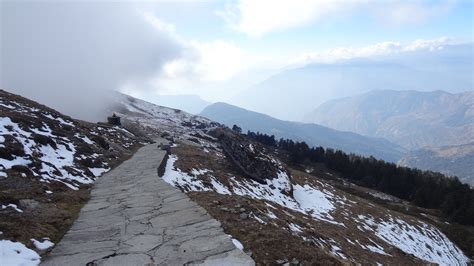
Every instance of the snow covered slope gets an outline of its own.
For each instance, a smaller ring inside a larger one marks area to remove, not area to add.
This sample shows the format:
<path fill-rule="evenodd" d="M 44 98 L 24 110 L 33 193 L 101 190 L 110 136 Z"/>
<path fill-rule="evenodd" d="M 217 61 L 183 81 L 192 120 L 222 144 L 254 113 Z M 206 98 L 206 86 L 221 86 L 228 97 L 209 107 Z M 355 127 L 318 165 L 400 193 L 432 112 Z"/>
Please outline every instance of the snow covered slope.
<path fill-rule="evenodd" d="M 98 176 L 110 169 L 109 162 L 113 158 L 107 158 L 110 151 L 106 139 L 119 142 L 119 149 L 126 149 L 138 143 L 138 141 L 132 133 L 119 127 L 99 126 L 87 126 L 83 123 L 64 116 L 53 110 L 36 105 L 32 102 L 13 100 L 13 95 L 0 91 L 0 109 L 3 113 L 0 117 L 0 176 L 6 177 L 19 171 L 22 176 L 30 175 L 39 178 L 42 182 L 49 183 L 53 181 L 60 182 L 72 189 L 77 190 L 81 184 L 90 184 Z"/>
<path fill-rule="evenodd" d="M 116 93 L 111 96 L 111 100 L 114 104 L 110 107 L 111 111 L 115 112 L 129 120 L 138 123 L 141 127 L 145 127 L 152 131 L 156 131 L 161 133 L 166 132 L 171 135 L 189 134 L 190 131 L 201 130 L 218 126 L 219 124 L 205 118 L 187 113 L 180 110 L 156 105 L 130 96 L 119 93 Z"/>
<path fill-rule="evenodd" d="M 231 166 L 219 141 L 201 138 L 198 142 L 189 143 L 185 140 L 172 149 L 166 168 L 164 180 L 188 193 L 223 223 L 233 237 L 237 239 L 254 254 L 259 262 L 272 263 L 279 261 L 290 261 L 296 254 L 282 248 L 276 256 L 269 250 L 258 244 L 262 237 L 270 237 L 277 231 L 284 231 L 285 237 L 273 241 L 284 242 L 292 236 L 298 248 L 302 246 L 311 246 L 313 250 L 323 250 L 327 256 L 336 258 L 339 262 L 395 264 L 434 263 L 445 265 L 466 265 L 469 260 L 457 246 L 443 233 L 433 225 L 410 216 L 396 212 L 341 191 L 320 179 L 302 172 L 289 169 L 275 157 L 271 158 L 278 170 L 274 176 L 268 176 L 263 184 L 252 179 L 242 172 Z M 244 141 L 239 144 L 248 147 L 248 152 L 266 154 L 258 157 L 264 159 L 271 157 L 270 153 L 256 143 L 250 144 Z M 307 254 L 300 254 L 299 262 L 312 263 L 318 262 L 313 258 L 304 256 L 312 253 L 310 248 Z M 260 235 L 254 239 L 248 236 L 254 230 Z M 242 203 L 226 203 L 231 199 Z"/>

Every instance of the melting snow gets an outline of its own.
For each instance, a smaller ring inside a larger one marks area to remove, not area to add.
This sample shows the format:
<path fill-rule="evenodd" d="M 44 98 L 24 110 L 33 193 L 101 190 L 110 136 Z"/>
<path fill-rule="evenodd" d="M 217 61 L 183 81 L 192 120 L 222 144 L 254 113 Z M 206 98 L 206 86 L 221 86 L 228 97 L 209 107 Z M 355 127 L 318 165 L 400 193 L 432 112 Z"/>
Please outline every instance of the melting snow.
<path fill-rule="evenodd" d="M 211 176 L 212 189 L 205 186 L 201 180 L 195 177 L 211 172 L 209 169 L 192 169 L 192 177 L 179 169 L 175 169 L 174 164 L 178 158 L 176 155 L 170 155 L 167 164 L 165 174 L 162 178 L 170 184 L 182 188 L 185 192 L 194 191 L 214 191 L 220 194 L 224 194 L 228 195 L 233 194 L 266 200 L 302 213 L 310 215 L 315 218 L 327 222 L 344 226 L 344 224 L 336 222 L 329 213 L 336 208 L 331 201 L 335 198 L 333 194 L 325 190 L 321 191 L 308 185 L 302 186 L 294 185 L 293 188 L 294 199 L 288 195 L 291 188 L 291 184 L 286 173 L 281 170 L 276 178 L 268 179 L 266 184 L 261 184 L 252 180 L 238 180 L 234 177 L 229 177 L 229 183 L 231 183 L 231 190 L 216 180 Z M 272 213 L 267 215 L 273 219 L 277 217 Z"/>
<path fill-rule="evenodd" d="M 240 250 L 243 251 L 244 249 L 244 248 L 241 242 L 238 240 L 234 238 L 232 238 L 232 242 L 235 246 L 236 247 Z"/>
<path fill-rule="evenodd" d="M 211 171 L 207 169 L 192 169 L 191 174 L 193 174 L 195 176 L 203 175 Z"/>
<path fill-rule="evenodd" d="M 195 177 L 187 174 L 183 172 L 179 169 L 174 169 L 174 164 L 178 159 L 176 155 L 170 155 L 167 162 L 164 175 L 162 178 L 168 183 L 175 186 L 182 188 L 185 192 L 194 191 L 210 191 L 210 189 L 204 186 L 203 182 Z"/>
<path fill-rule="evenodd" d="M 254 218 L 256 220 L 260 223 L 263 224 L 268 224 L 252 212 L 250 215 L 250 217 Z"/>
<path fill-rule="evenodd" d="M 17 242 L 13 242 L 9 240 L 0 240 L 0 261 L 2 265 L 19 265 L 26 266 L 35 265 L 39 265 L 40 261 L 40 256 L 34 251 L 28 248 L 24 244 Z"/>
<path fill-rule="evenodd" d="M 110 168 L 89 168 L 89 169 L 93 174 L 95 177 L 99 177 L 100 176 L 104 173 L 110 170 Z"/>
<path fill-rule="evenodd" d="M 77 183 L 88 184 L 92 183 L 93 179 L 85 174 L 83 170 L 75 168 L 74 160 L 76 151 L 75 145 L 63 137 L 54 135 L 52 130 L 47 124 L 43 124 L 40 128 L 30 128 L 31 132 L 26 131 L 20 128 L 19 124 L 15 123 L 8 117 L 0 117 L 0 140 L 4 141 L 6 135 L 14 136 L 15 140 L 21 144 L 25 153 L 24 157 L 14 155 L 11 161 L 0 157 L 0 176 L 5 177 L 7 176 L 4 171 L 10 169 L 16 165 L 27 166 L 33 162 L 29 158 L 35 154 L 40 154 L 41 169 L 33 170 L 33 175 L 40 176 L 45 181 L 55 180 L 63 183 L 72 189 L 77 190 Z M 32 132 L 47 137 L 55 143 L 55 145 L 40 145 L 33 140 Z M 65 121 L 61 117 L 56 118 L 49 114 L 44 115 L 65 125 L 73 125 L 72 122 Z M 92 168 L 91 171 L 96 177 L 108 169 L 102 168 Z M 86 137 L 81 137 L 86 143 L 94 143 Z M 80 137 L 77 133 L 75 137 Z"/>
<path fill-rule="evenodd" d="M 274 213 L 269 210 L 268 209 L 266 214 L 269 218 L 273 219 L 277 219 L 278 218 Z"/>
<path fill-rule="evenodd" d="M 50 114 L 42 114 L 46 117 L 52 120 L 55 120 L 62 124 L 70 126 L 74 126 L 75 125 L 71 122 L 63 120 L 61 117 L 55 117 Z"/>
<path fill-rule="evenodd" d="M 303 232 L 301 227 L 299 225 L 292 223 L 291 223 L 288 225 L 291 231 L 295 233 L 299 233 Z"/>
<path fill-rule="evenodd" d="M 45 250 L 49 248 L 54 246 L 54 243 L 49 240 L 49 238 L 43 238 L 43 241 L 39 241 L 35 239 L 31 239 L 32 242 L 35 247 L 39 250 Z"/>
<path fill-rule="evenodd" d="M 10 204 L 6 205 L 1 205 L 1 209 L 5 209 L 9 207 L 14 209 L 16 211 L 20 213 L 23 213 L 23 210 L 19 209 L 16 204 Z"/>
<path fill-rule="evenodd" d="M 469 259 L 441 232 L 436 228 L 421 221 L 418 227 L 399 219 L 394 219 L 390 216 L 387 220 L 383 220 L 375 222 L 373 218 L 359 215 L 359 220 L 365 224 L 364 227 L 369 226 L 375 229 L 375 234 L 381 239 L 391 245 L 395 246 L 406 253 L 411 254 L 419 258 L 433 263 L 437 263 L 443 265 L 464 265 L 468 263 Z"/>
<path fill-rule="evenodd" d="M 331 200 L 331 194 L 325 193 L 306 184 L 304 186 L 296 185 L 293 186 L 293 194 L 295 199 L 299 204 L 302 209 L 309 213 L 314 217 L 318 219 L 326 221 L 332 223 L 341 224 L 334 221 L 332 217 L 328 214 L 332 211 L 336 209 Z"/>
<path fill-rule="evenodd" d="M 80 139 L 82 140 L 86 143 L 90 145 L 94 144 L 94 142 L 86 136 L 80 135 L 78 132 L 77 134 L 76 132 L 75 137 Z"/>
<path fill-rule="evenodd" d="M 232 194 L 227 187 L 226 187 L 222 184 L 216 180 L 214 179 L 216 178 L 211 178 L 211 183 L 213 186 L 216 192 L 220 194 L 226 195 L 230 195 Z"/>

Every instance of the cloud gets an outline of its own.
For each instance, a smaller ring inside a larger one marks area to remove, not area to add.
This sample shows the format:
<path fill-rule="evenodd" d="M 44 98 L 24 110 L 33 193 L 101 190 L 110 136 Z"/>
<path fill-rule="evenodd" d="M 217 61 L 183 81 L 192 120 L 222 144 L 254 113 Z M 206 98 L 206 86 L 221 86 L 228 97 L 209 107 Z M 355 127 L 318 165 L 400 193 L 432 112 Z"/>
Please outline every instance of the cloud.
<path fill-rule="evenodd" d="M 164 78 L 175 78 L 186 74 L 191 77 L 195 77 L 205 81 L 220 81 L 228 79 L 243 69 L 244 53 L 239 47 L 232 43 L 221 40 L 213 40 L 215 41 L 208 42 L 190 41 L 190 50 L 196 52 L 189 56 L 180 58 L 167 63 L 164 67 Z"/>
<path fill-rule="evenodd" d="M 218 13 L 228 22 L 232 28 L 253 37 L 257 37 L 273 31 L 280 31 L 291 28 L 300 26 L 317 21 L 326 17 L 343 11 L 347 11 L 355 1 L 350 1 L 346 3 L 342 3 L 342 1 L 320 0 L 264 0 L 258 1 L 246 0 L 242 0 L 234 5 L 228 5 L 225 10 Z"/>
<path fill-rule="evenodd" d="M 363 58 L 380 56 L 384 56 L 402 53 L 420 51 L 434 51 L 443 49 L 446 45 L 451 45 L 460 43 L 447 37 L 441 37 L 441 38 L 430 40 L 419 39 L 407 44 L 403 44 L 400 42 L 386 41 L 363 47 L 343 47 L 330 49 L 320 52 L 305 52 L 289 60 L 289 65 L 302 65 L 310 63 L 331 63 L 343 60 L 358 58 Z"/>
<path fill-rule="evenodd" d="M 143 10 L 149 10 L 151 6 L 133 3 L 73 1 L 62 2 L 48 1 L 26 2 L 1 1 L 1 55 L 0 82 L 1 88 L 32 98 L 69 114 L 83 119 L 96 120 L 104 102 L 101 96 L 108 90 L 114 90 L 126 83 L 142 83 L 161 72 L 166 63 L 180 57 L 184 48 L 172 35 L 173 27 L 155 20 L 151 23 L 143 14 Z"/>
<path fill-rule="evenodd" d="M 214 84 L 225 82 L 237 75 L 241 72 L 247 70 L 254 58 L 249 55 L 241 48 L 233 42 L 219 39 L 204 42 L 196 40 L 187 40 L 181 36 L 175 29 L 173 25 L 164 22 L 149 12 L 143 12 L 145 18 L 152 26 L 161 31 L 169 34 L 181 49 L 179 55 L 163 63 L 161 70 L 145 83 L 131 82 L 123 83 L 120 87 L 120 91 L 137 96 L 142 97 L 158 92 L 163 94 L 190 93 L 194 90 Z M 148 92 L 143 88 L 148 88 Z"/>
<path fill-rule="evenodd" d="M 333 19 L 343 19 L 357 12 L 364 12 L 372 16 L 387 25 L 394 26 L 422 23 L 437 16 L 447 13 L 451 9 L 455 2 L 454 0 L 435 2 L 421 0 L 417 1 L 401 0 L 381 1 L 359 0 L 336 1 L 332 0 L 261 0 L 257 1 L 249 0 L 241 0 L 236 3 L 228 4 L 224 10 L 218 11 L 218 15 L 224 18 L 224 19 L 231 28 L 252 37 L 259 37 L 272 32 L 282 31 L 315 23 L 321 23 Z"/>
<path fill-rule="evenodd" d="M 427 1 L 392 1 L 388 3 L 380 3 L 372 5 L 370 9 L 372 15 L 385 24 L 391 26 L 401 26 L 406 25 L 421 24 L 425 23 L 431 19 L 449 12 L 456 3 L 454 0 L 444 0 L 446 1 L 433 2 L 431 3 Z"/>

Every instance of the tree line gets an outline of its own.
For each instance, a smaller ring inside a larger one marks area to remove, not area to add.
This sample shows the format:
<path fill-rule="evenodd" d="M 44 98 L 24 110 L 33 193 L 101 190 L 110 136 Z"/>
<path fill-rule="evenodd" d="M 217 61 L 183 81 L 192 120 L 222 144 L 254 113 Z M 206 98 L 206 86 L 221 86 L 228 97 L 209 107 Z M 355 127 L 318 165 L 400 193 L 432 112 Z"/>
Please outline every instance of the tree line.
<path fill-rule="evenodd" d="M 354 154 L 348 154 L 343 151 L 320 147 L 311 147 L 305 143 L 286 139 L 276 140 L 275 136 L 248 131 L 246 136 L 265 145 L 271 146 L 287 152 L 289 165 L 297 165 L 313 163 L 322 163 L 329 169 L 339 172 L 344 179 L 348 179 L 355 184 L 374 189 L 411 202 L 417 206 L 427 208 L 439 209 L 444 216 L 455 222 L 462 224 L 474 225 L 474 190 L 466 184 L 461 183 L 457 177 L 448 177 L 440 173 L 404 167 L 400 167 L 393 163 L 387 162 L 370 157 L 366 157 Z"/>

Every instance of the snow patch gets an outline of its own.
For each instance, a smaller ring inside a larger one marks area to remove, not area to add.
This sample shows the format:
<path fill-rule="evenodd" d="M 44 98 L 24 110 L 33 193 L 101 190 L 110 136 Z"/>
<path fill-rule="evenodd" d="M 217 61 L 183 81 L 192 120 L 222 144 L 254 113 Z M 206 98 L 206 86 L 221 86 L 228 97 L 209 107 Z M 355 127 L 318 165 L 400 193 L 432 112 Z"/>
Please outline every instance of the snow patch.
<path fill-rule="evenodd" d="M 1 205 L 1 209 L 5 209 L 9 207 L 14 209 L 16 211 L 20 213 L 23 213 L 23 210 L 19 209 L 16 204 L 10 204 L 6 205 Z"/>
<path fill-rule="evenodd" d="M 35 239 L 31 239 L 32 242 L 35 247 L 39 250 L 45 250 L 54 246 L 54 243 L 49 240 L 49 238 L 43 238 L 43 241 L 39 241 Z"/>
<path fill-rule="evenodd" d="M 362 222 L 364 229 L 370 227 L 369 230 L 375 230 L 375 235 L 390 245 L 395 246 L 406 253 L 411 254 L 419 258 L 433 263 L 437 263 L 443 265 L 464 265 L 468 264 L 469 260 L 456 246 L 440 231 L 436 228 L 423 222 L 417 222 L 420 224 L 414 225 L 410 224 L 400 219 L 393 219 L 391 215 L 385 220 L 376 221 L 371 217 L 367 217 L 359 215 L 359 221 Z"/>
<path fill-rule="evenodd" d="M 299 203 L 300 207 L 312 216 L 318 219 L 337 224 L 329 213 L 337 208 L 334 205 L 331 201 L 330 195 L 312 187 L 307 184 L 303 185 L 305 186 L 295 185 L 293 187 L 293 195 L 296 201 Z"/>
<path fill-rule="evenodd" d="M 87 144 L 91 145 L 95 143 L 95 142 L 90 139 L 86 136 L 81 135 L 78 133 L 77 132 L 74 136 L 77 138 L 82 140 Z"/>
<path fill-rule="evenodd" d="M 110 168 L 89 168 L 89 169 L 95 177 L 99 177 L 100 176 L 104 173 L 110 170 Z"/>
<path fill-rule="evenodd" d="M 230 195 L 232 194 L 229 189 L 222 184 L 213 177 L 211 177 L 211 184 L 212 184 L 215 191 L 220 194 L 225 195 Z"/>
<path fill-rule="evenodd" d="M 299 225 L 292 223 L 291 223 L 288 225 L 291 231 L 298 234 L 298 233 L 302 233 L 303 232 L 301 227 Z"/>
<path fill-rule="evenodd" d="M 210 189 L 205 186 L 202 181 L 193 176 L 191 176 L 183 172 L 179 169 L 174 167 L 174 163 L 177 161 L 178 157 L 175 155 L 170 155 L 167 162 L 164 175 L 162 179 L 173 186 L 182 188 L 185 192 L 194 191 L 210 191 Z"/>
<path fill-rule="evenodd" d="M 28 248 L 23 244 L 19 242 L 15 242 L 8 240 L 0 240 L 0 261 L 2 265 L 19 265 L 26 266 L 35 265 L 39 265 L 40 261 L 40 257 L 35 251 Z"/>
<path fill-rule="evenodd" d="M 244 250 L 244 247 L 240 241 L 234 238 L 232 238 L 232 242 L 236 248 L 237 248 L 242 251 Z"/>

